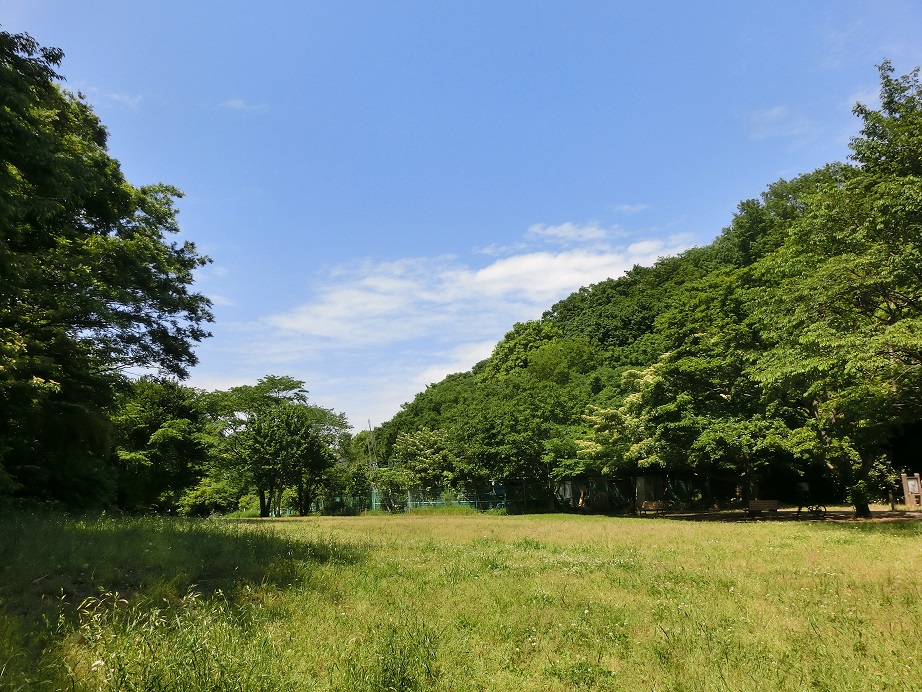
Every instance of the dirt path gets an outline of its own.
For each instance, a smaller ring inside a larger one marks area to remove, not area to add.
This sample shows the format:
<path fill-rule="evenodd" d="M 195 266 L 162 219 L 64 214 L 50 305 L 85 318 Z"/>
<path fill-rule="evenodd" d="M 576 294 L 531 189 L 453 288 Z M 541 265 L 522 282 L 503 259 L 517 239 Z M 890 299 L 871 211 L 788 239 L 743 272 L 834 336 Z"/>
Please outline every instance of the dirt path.
<path fill-rule="evenodd" d="M 725 510 L 716 512 L 694 513 L 670 513 L 658 516 L 659 518 L 675 520 L 690 521 L 756 522 L 761 521 L 822 521 L 843 523 L 848 522 L 882 522 L 913 521 L 922 520 L 922 511 L 918 511 L 879 509 L 872 509 L 872 515 L 870 519 L 860 519 L 855 517 L 854 509 L 839 507 L 830 508 L 825 519 L 816 519 L 803 509 L 798 517 L 796 507 L 780 508 L 774 515 L 763 514 L 755 517 L 750 517 L 742 510 Z"/>

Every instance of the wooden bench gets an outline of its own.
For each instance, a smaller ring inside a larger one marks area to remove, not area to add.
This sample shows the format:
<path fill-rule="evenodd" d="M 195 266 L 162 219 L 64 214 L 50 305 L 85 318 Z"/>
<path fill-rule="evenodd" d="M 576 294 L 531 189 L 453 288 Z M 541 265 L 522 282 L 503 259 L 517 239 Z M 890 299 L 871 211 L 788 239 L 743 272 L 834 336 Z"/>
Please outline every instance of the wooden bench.
<path fill-rule="evenodd" d="M 646 514 L 649 512 L 653 512 L 658 515 L 664 513 L 665 509 L 665 503 L 660 500 L 655 501 L 643 501 L 640 509 L 641 513 Z"/>
<path fill-rule="evenodd" d="M 779 502 L 776 500 L 751 500 L 748 505 L 747 514 L 751 517 L 759 515 L 763 512 L 766 512 L 770 515 L 776 515 L 778 510 Z"/>

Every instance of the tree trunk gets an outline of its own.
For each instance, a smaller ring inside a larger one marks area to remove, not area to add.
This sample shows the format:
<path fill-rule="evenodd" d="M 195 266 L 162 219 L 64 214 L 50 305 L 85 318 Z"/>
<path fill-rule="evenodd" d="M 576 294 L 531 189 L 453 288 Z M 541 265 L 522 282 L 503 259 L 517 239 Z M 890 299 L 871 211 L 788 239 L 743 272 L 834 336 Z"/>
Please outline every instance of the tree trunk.
<path fill-rule="evenodd" d="M 275 488 L 272 489 L 271 495 L 270 506 L 273 511 L 274 516 L 277 517 L 281 516 L 281 503 L 283 488 L 281 481 L 279 481 Z"/>
<path fill-rule="evenodd" d="M 313 489 L 309 484 L 305 484 L 302 490 L 302 495 L 299 502 L 300 506 L 299 511 L 302 516 L 307 516 L 311 511 L 314 499 Z"/>
<path fill-rule="evenodd" d="M 875 460 L 877 459 L 877 454 L 872 450 L 861 454 L 862 463 L 857 471 L 855 482 L 853 484 L 850 491 L 852 502 L 855 508 L 856 517 L 861 518 L 871 518 L 871 512 L 869 506 L 869 492 L 866 480 Z"/>
<path fill-rule="evenodd" d="M 260 517 L 264 518 L 269 517 L 269 503 L 267 500 L 265 489 L 260 488 L 258 491 L 260 507 Z"/>
<path fill-rule="evenodd" d="M 297 496 L 298 512 L 300 516 L 305 516 L 307 512 L 306 513 L 305 500 L 305 489 L 303 477 L 298 480 Z"/>

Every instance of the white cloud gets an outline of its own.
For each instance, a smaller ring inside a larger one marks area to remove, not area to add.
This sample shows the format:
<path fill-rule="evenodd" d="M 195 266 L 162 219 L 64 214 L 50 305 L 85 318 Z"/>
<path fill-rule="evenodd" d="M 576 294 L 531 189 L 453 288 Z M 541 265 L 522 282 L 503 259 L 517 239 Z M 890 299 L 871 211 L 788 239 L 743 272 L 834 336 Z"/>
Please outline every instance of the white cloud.
<path fill-rule="evenodd" d="M 665 246 L 663 241 L 658 239 L 648 239 L 630 244 L 627 249 L 628 253 L 633 256 L 638 256 L 646 258 L 658 257 L 662 255 Z M 645 264 L 650 263 L 645 261 L 640 263 Z"/>
<path fill-rule="evenodd" d="M 569 222 L 554 226 L 546 226 L 542 224 L 532 225 L 528 230 L 528 235 L 562 243 L 579 243 L 589 241 L 605 239 L 608 234 L 606 230 L 593 223 L 582 226 Z"/>
<path fill-rule="evenodd" d="M 309 390 L 319 403 L 348 413 L 354 424 L 370 418 L 377 423 L 394 416 L 401 404 L 449 373 L 464 371 L 489 355 L 497 341 L 517 322 L 539 318 L 544 311 L 577 289 L 622 274 L 636 264 L 651 265 L 658 257 L 678 253 L 692 245 L 689 237 L 676 235 L 660 238 L 624 238 L 619 245 L 603 244 L 604 237 L 615 235 L 594 224 L 531 227 L 526 235 L 533 242 L 556 244 L 558 239 L 584 245 L 555 251 L 536 247 L 500 258 L 474 254 L 468 262 L 453 256 L 405 258 L 389 261 L 365 260 L 329 268 L 307 287 L 304 300 L 292 309 L 265 316 L 254 322 L 236 325 L 232 341 L 241 370 L 249 373 L 252 381 L 270 372 L 283 372 L 307 381 Z M 232 379 L 241 373 L 235 372 L 223 375 Z"/>
<path fill-rule="evenodd" d="M 297 338 L 308 337 L 349 348 L 358 347 L 372 334 L 378 343 L 398 343 L 432 335 L 454 340 L 452 329 L 467 333 L 479 327 L 468 324 L 467 319 L 485 326 L 522 318 L 523 313 L 538 314 L 555 301 L 588 284 L 619 276 L 636 263 L 649 264 L 662 255 L 680 251 L 689 245 L 685 238 L 639 241 L 619 249 L 594 250 L 574 249 L 554 253 L 549 251 L 533 252 L 498 259 L 479 269 L 464 265 L 450 258 L 409 258 L 396 261 L 340 266 L 331 271 L 316 290 L 312 299 L 293 309 L 261 319 L 263 327 Z"/>
<path fill-rule="evenodd" d="M 619 204 L 614 207 L 614 211 L 627 215 L 634 215 L 639 213 L 648 209 L 650 205 L 644 204 Z"/>
<path fill-rule="evenodd" d="M 140 104 L 144 97 L 142 95 L 134 94 L 104 93 L 104 98 L 112 102 L 134 109 Z"/>
<path fill-rule="evenodd" d="M 231 110 L 253 112 L 268 111 L 268 104 L 261 103 L 257 104 L 250 103 L 241 98 L 232 98 L 220 103 L 221 107 Z"/>
<path fill-rule="evenodd" d="M 222 294 L 214 293 L 208 293 L 207 296 L 213 305 L 224 306 L 233 306 L 236 304 L 233 300 Z"/>
<path fill-rule="evenodd" d="M 787 106 L 777 105 L 770 108 L 754 112 L 750 117 L 750 136 L 757 140 L 777 138 L 805 140 L 815 139 L 819 132 L 819 128 L 805 114 L 798 110 L 793 110 Z"/>

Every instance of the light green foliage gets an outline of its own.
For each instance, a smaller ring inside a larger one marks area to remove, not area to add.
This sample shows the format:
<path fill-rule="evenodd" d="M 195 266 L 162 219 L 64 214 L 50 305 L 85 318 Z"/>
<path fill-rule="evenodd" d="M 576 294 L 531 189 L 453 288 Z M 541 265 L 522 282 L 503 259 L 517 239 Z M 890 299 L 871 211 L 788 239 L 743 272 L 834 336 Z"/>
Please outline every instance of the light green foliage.
<path fill-rule="evenodd" d="M 534 357 L 534 352 L 543 346 L 561 336 L 560 330 L 548 322 L 544 321 L 532 321 L 523 323 L 516 323 L 511 331 L 496 345 L 491 356 L 484 364 L 482 370 L 478 373 L 481 378 L 488 379 L 501 378 L 516 370 L 526 368 Z"/>
<path fill-rule="evenodd" d="M 413 477 L 413 487 L 420 487 L 427 492 L 436 491 L 453 487 L 456 473 L 457 461 L 450 441 L 445 431 L 423 428 L 411 433 L 399 433 L 393 449 L 394 456 L 407 470 Z"/>
<path fill-rule="evenodd" d="M 918 155 L 922 148 L 922 131 L 919 126 L 922 121 L 922 92 L 919 80 L 920 71 L 918 67 L 905 76 L 895 77 L 893 66 L 889 60 L 885 60 L 879 67 L 881 83 L 881 111 L 876 111 L 859 102 L 853 112 L 863 120 L 862 134 L 851 142 L 854 158 L 865 171 L 882 177 L 909 178 L 922 175 L 922 159 Z"/>
<path fill-rule="evenodd" d="M 597 368 L 598 355 L 585 338 L 558 338 L 544 343 L 534 350 L 530 356 L 526 372 L 534 381 L 553 385 L 559 388 L 574 384 Z"/>
<path fill-rule="evenodd" d="M 199 479 L 197 483 L 185 489 L 178 501 L 180 513 L 185 516 L 208 516 L 214 513 L 225 513 L 250 509 L 244 501 L 245 497 L 241 497 L 241 488 L 244 484 L 237 478 L 230 477 L 214 465 L 209 465 L 206 473 Z M 257 513 L 259 508 L 257 497 L 253 496 Z"/>
<path fill-rule="evenodd" d="M 657 454 L 653 428 L 647 403 L 652 391 L 661 381 L 660 372 L 662 364 L 655 364 L 641 370 L 629 370 L 622 374 L 622 387 L 625 395 L 620 406 L 605 408 L 595 405 L 589 406 L 584 416 L 588 432 L 576 440 L 579 459 L 585 460 L 583 467 L 572 469 L 581 473 L 590 472 L 610 474 L 616 471 L 631 471 L 643 466 L 662 466 L 662 461 Z"/>
<path fill-rule="evenodd" d="M 470 372 L 450 375 L 437 384 L 430 385 L 410 402 L 405 404 L 392 420 L 385 423 L 375 432 L 377 451 L 381 459 L 391 458 L 393 446 L 399 433 L 427 427 L 432 429 L 449 427 L 453 421 L 463 420 L 463 409 L 469 399 L 475 394 L 477 387 L 476 375 Z M 364 438 L 365 432 L 358 434 Z"/>
<path fill-rule="evenodd" d="M 371 472 L 370 480 L 374 488 L 379 495 L 382 506 L 389 512 L 402 511 L 407 507 L 407 490 L 416 486 L 418 482 L 416 478 L 409 470 L 398 463 L 390 465 L 381 466 Z"/>

